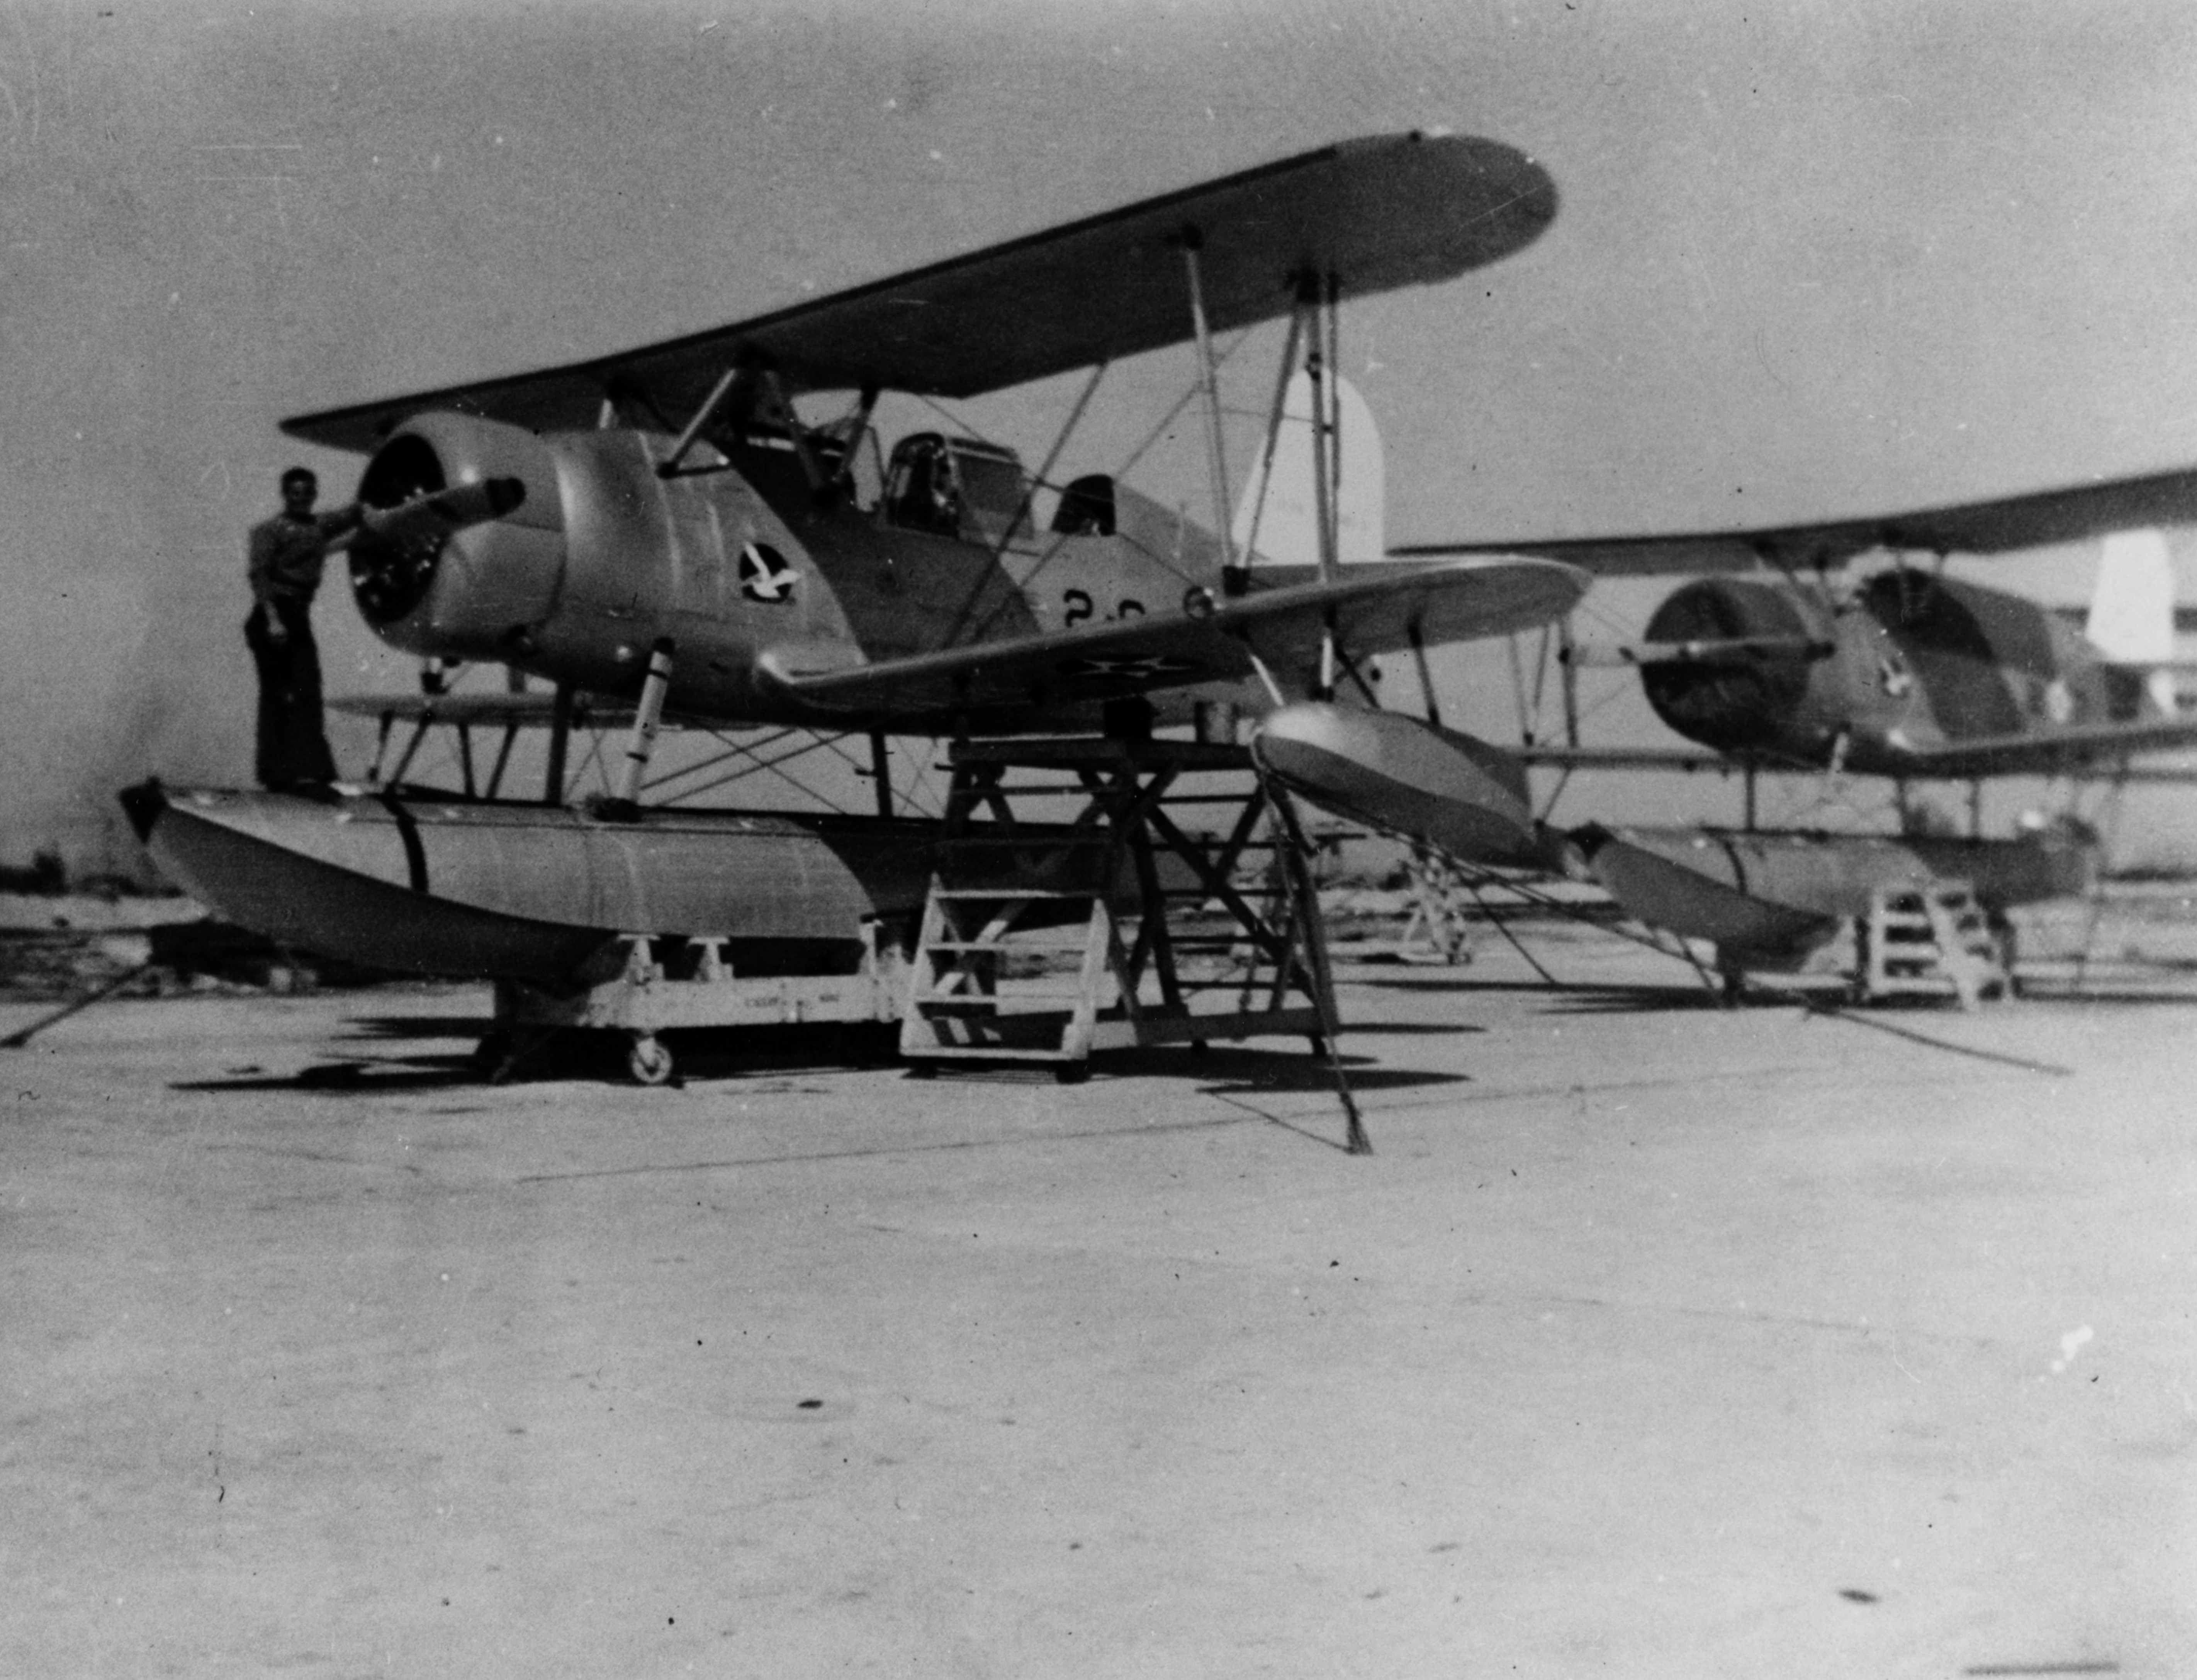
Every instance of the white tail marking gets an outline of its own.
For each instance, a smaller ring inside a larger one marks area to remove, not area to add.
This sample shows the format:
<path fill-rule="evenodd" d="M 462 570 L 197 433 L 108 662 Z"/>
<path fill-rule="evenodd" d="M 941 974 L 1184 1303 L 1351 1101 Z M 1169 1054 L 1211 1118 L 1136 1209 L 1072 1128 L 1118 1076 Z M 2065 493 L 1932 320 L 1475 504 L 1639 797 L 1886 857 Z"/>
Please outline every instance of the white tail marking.
<path fill-rule="evenodd" d="M 2123 665 L 2166 667 L 2174 658 L 2175 583 L 2171 551 L 2162 533 L 2154 528 L 2108 533 L 2102 542 L 2097 580 L 2085 627 L 2085 636 L 2105 658 Z M 2177 709 L 2173 671 L 2162 668 L 2151 673 L 2147 689 L 2159 709 L 2171 715 Z"/>
<path fill-rule="evenodd" d="M 1273 564 L 1316 565 L 1319 554 L 1313 447 L 1311 384 L 1301 369 L 1290 379 L 1275 437 L 1264 440 L 1235 514 L 1231 533 L 1239 551 L 1255 549 L 1259 559 Z M 1384 469 L 1381 441 L 1371 410 L 1352 384 L 1338 376 L 1341 448 L 1337 490 L 1338 559 L 1343 565 L 1381 559 L 1384 553 Z"/>

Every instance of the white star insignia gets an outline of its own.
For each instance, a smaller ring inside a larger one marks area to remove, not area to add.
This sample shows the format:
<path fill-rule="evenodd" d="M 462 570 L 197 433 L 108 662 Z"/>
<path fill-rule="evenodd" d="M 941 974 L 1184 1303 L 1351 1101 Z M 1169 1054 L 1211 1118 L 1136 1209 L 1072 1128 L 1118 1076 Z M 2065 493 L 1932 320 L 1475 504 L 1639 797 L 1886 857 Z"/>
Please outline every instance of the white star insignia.
<path fill-rule="evenodd" d="M 1195 662 L 1164 655 L 1092 656 L 1069 661 L 1062 667 L 1064 675 L 1075 679 L 1133 682 L 1157 681 L 1163 678 L 1194 673 L 1200 668 Z"/>

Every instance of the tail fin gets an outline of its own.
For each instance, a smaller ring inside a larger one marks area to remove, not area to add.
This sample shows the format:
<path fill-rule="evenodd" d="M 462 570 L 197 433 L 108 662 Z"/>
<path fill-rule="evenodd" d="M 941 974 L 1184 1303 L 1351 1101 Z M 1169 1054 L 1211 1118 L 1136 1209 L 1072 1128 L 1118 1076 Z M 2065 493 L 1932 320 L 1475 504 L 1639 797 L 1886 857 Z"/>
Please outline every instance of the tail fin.
<path fill-rule="evenodd" d="M 2174 659 L 2175 583 L 2171 553 L 2163 534 L 2154 527 L 2110 533 L 2103 540 L 2096 588 L 2085 626 L 2085 636 L 2104 658 L 2119 665 L 2154 668 L 2145 683 L 2148 693 L 2160 710 L 2171 715 L 2177 709 L 2173 672 L 2167 668 Z"/>
<path fill-rule="evenodd" d="M 1311 382 L 1301 369 L 1289 380 L 1278 423 L 1265 442 L 1235 514 L 1232 532 L 1239 553 L 1275 564 L 1316 565 L 1319 553 L 1313 448 Z M 1382 559 L 1384 553 L 1384 471 L 1381 440 L 1371 411 L 1353 385 L 1336 377 L 1341 446 L 1337 489 L 1338 559 L 1344 565 Z"/>

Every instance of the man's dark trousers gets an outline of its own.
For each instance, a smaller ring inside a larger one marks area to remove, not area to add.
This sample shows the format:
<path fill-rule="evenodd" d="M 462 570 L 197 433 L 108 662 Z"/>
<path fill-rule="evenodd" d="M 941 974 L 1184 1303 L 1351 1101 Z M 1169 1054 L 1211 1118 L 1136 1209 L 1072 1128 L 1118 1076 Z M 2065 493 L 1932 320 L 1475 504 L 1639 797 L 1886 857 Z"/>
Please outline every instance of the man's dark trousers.
<path fill-rule="evenodd" d="M 324 734 L 322 675 L 308 603 L 277 599 L 271 605 L 288 638 L 280 645 L 268 639 L 266 609 L 257 605 L 245 623 L 245 636 L 255 658 L 259 682 L 256 764 L 257 779 L 264 788 L 282 789 L 304 784 L 326 784 L 336 779 L 333 757 Z"/>

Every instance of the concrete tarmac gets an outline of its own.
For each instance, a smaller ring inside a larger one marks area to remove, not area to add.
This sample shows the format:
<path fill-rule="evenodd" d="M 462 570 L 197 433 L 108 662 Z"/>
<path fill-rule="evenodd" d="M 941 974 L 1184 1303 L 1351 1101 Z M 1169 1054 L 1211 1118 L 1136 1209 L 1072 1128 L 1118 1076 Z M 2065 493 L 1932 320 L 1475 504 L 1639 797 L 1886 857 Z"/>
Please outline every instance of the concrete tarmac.
<path fill-rule="evenodd" d="M 486 995 L 470 988 L 102 1005 L 8 1055 L 0 1353 L 8 1412 L 0 1671 L 12 1675 L 1891 1676 L 2187 1673 L 2197 1647 L 2197 1238 L 2188 995 L 1823 1016 L 1784 1005 L 1720 1011 L 1669 965 L 1614 945 L 1551 961 L 1584 988 L 1547 991 L 1498 947 L 1467 970 L 1346 969 L 1344 1045 L 1377 1153 L 1346 1157 L 1334 1096 L 1301 1042 L 1137 1056 L 1071 1089 L 1017 1075 L 913 1081 L 890 1065 L 720 1069 L 676 1090 L 564 1078 L 488 1088 L 461 1066 Z"/>

